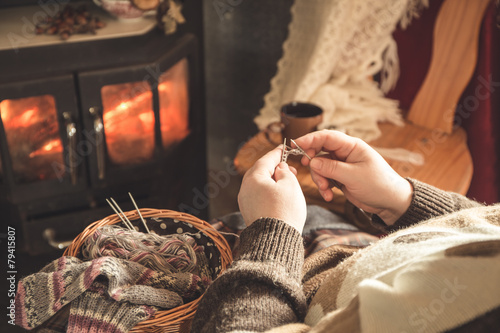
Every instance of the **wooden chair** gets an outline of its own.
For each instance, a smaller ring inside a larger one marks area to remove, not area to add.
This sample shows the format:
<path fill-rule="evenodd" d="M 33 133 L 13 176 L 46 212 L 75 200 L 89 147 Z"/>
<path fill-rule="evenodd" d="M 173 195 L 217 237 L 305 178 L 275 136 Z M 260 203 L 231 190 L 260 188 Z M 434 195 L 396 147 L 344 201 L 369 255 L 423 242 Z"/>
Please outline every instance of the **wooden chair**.
<path fill-rule="evenodd" d="M 380 124 L 383 136 L 369 143 L 374 147 L 391 148 L 402 148 L 419 153 L 424 157 L 423 165 L 387 160 L 400 175 L 418 179 L 442 189 L 465 194 L 470 184 L 473 171 L 472 160 L 467 146 L 465 131 L 459 127 L 454 127 L 455 110 L 462 94 L 472 76 L 476 63 L 480 24 L 490 0 L 446 0 L 440 9 L 434 28 L 433 45 L 431 63 L 426 77 L 412 104 L 403 128 L 386 123 Z"/>

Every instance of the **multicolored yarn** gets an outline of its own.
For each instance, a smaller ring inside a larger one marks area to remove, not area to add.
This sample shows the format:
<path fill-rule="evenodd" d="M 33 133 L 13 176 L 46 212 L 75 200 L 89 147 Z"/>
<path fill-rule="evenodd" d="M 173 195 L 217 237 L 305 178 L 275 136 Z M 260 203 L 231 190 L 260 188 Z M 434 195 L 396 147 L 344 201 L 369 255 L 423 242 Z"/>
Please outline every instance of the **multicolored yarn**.
<path fill-rule="evenodd" d="M 107 225 L 98 229 L 85 241 L 80 250 L 82 258 L 70 257 L 62 257 L 45 267 L 39 272 L 24 278 L 19 283 L 16 298 L 16 324 L 27 329 L 39 328 L 48 329 L 67 326 L 67 332 L 101 332 L 126 333 L 139 322 L 148 319 L 159 309 L 172 309 L 200 297 L 211 282 L 211 276 L 208 260 L 202 245 L 198 245 L 193 237 L 185 233 L 167 235 L 147 234 L 111 225 Z M 68 304 L 69 308 L 62 316 L 57 316 Z"/>
<path fill-rule="evenodd" d="M 19 281 L 15 302 L 16 308 L 15 324 L 31 330 L 40 326 L 45 328 L 62 326 L 51 322 L 53 316 L 56 321 L 66 320 L 68 326 L 67 332 L 125 333 L 141 321 L 149 318 L 159 309 L 169 309 L 177 307 L 199 297 L 206 289 L 199 276 L 189 273 L 174 273 L 168 274 L 154 271 L 138 263 L 108 256 L 86 261 L 75 257 L 65 256 L 54 261 L 43 268 L 40 272 L 27 276 Z M 55 315 L 67 305 L 70 306 L 69 317 L 59 318 Z"/>
<path fill-rule="evenodd" d="M 81 249 L 82 256 L 84 260 L 90 260 L 105 256 L 109 256 L 129 260 L 138 263 L 155 271 L 167 273 L 186 272 L 199 275 L 204 269 L 198 266 L 207 264 L 206 260 L 200 260 L 200 254 L 204 256 L 204 247 L 198 245 L 193 237 L 186 234 L 160 235 L 152 233 L 144 233 L 123 228 L 116 225 L 106 225 L 96 230 L 93 235 L 86 240 Z"/>

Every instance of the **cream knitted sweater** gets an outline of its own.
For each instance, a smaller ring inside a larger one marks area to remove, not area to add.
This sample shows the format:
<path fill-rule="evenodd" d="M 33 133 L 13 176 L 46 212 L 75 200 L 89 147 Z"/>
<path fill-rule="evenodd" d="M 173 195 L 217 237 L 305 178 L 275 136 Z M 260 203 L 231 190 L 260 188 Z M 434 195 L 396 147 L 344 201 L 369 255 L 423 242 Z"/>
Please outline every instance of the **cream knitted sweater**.
<path fill-rule="evenodd" d="M 371 246 L 361 249 L 345 246 L 332 246 L 310 257 L 303 264 L 303 248 L 301 235 L 282 221 L 266 218 L 257 221 L 242 233 L 240 255 L 229 270 L 213 283 L 201 301 L 192 327 L 192 332 L 366 332 L 409 332 L 476 331 L 480 328 L 487 332 L 500 324 L 500 205 L 482 206 L 459 195 L 448 193 L 412 180 L 415 191 L 411 206 L 395 225 L 386 229 L 390 234 Z"/>

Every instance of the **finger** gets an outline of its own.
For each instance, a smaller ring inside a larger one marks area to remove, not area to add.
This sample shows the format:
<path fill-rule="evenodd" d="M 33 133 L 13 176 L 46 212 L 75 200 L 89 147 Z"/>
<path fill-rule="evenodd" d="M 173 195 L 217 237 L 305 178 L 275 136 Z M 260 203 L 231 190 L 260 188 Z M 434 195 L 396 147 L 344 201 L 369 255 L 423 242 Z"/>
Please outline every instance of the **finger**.
<path fill-rule="evenodd" d="M 336 160 L 332 160 L 327 158 L 317 157 L 311 161 L 310 166 L 311 170 L 316 173 L 325 178 L 334 180 L 338 183 L 347 184 L 356 176 L 353 171 L 356 166 L 352 164 Z"/>
<path fill-rule="evenodd" d="M 289 166 L 290 171 L 296 176 L 297 176 L 298 172 L 296 168 L 292 166 Z"/>
<path fill-rule="evenodd" d="M 274 174 L 276 182 L 298 182 L 297 179 L 290 169 L 287 163 L 283 162 L 281 163 L 280 163 L 276 169 Z"/>
<path fill-rule="evenodd" d="M 273 177 L 277 165 L 281 162 L 282 144 L 267 153 L 255 162 L 251 169 L 249 170 L 251 174 L 255 174 L 269 176 Z"/>
<path fill-rule="evenodd" d="M 332 200 L 334 195 L 332 189 L 328 188 L 330 189 L 324 190 L 319 190 L 320 193 L 324 200 L 328 202 Z"/>
<path fill-rule="evenodd" d="M 339 182 L 332 179 L 328 179 L 329 183 L 328 187 L 331 188 L 336 187 L 341 190 L 342 190 L 343 186 L 343 184 Z"/>
<path fill-rule="evenodd" d="M 311 177 L 314 183 L 315 183 L 319 190 L 324 190 L 328 189 L 329 185 L 329 180 L 324 177 L 320 175 L 312 170 L 311 171 Z"/>
<path fill-rule="evenodd" d="M 307 149 L 305 151 L 308 156 L 302 156 L 301 161 L 302 165 L 306 165 L 305 166 L 309 165 L 310 161 L 309 157 L 313 158 L 316 154 L 315 150 L 313 149 Z"/>
<path fill-rule="evenodd" d="M 313 149 L 316 154 L 323 150 L 330 152 L 334 152 L 339 159 L 346 160 L 349 156 L 362 141 L 356 138 L 347 135 L 341 132 L 332 130 L 325 130 L 309 133 L 295 140 L 304 150 Z"/>
<path fill-rule="evenodd" d="M 331 201 L 333 198 L 333 192 L 331 188 L 332 186 L 330 181 L 312 170 L 311 171 L 311 176 L 314 182 L 317 186 L 320 194 L 326 202 L 327 201 Z"/>

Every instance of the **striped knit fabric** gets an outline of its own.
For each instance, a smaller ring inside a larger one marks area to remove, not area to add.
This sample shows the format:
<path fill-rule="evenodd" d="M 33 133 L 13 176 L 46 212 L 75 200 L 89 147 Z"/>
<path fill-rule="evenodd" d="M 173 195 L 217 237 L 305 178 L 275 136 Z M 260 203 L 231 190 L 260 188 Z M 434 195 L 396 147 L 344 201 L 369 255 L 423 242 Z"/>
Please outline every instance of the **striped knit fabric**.
<path fill-rule="evenodd" d="M 302 236 L 303 236 L 305 251 L 305 258 L 317 252 L 334 245 L 348 245 L 356 247 L 365 247 L 377 241 L 379 237 L 359 229 L 357 225 L 346 220 L 342 217 L 327 210 L 321 207 L 313 205 L 307 205 L 307 218 Z M 239 237 L 246 226 L 240 213 L 232 213 L 219 218 L 213 219 L 210 223 L 215 229 L 222 233 L 229 245 L 232 251 L 233 257 L 239 256 Z M 382 232 L 375 227 L 370 225 L 379 235 Z M 359 221 L 359 223 L 371 223 L 369 222 Z"/>
<path fill-rule="evenodd" d="M 371 235 L 365 232 L 342 229 L 319 229 L 312 232 L 304 237 L 305 257 L 306 258 L 315 253 L 335 245 L 348 245 L 361 248 L 369 245 L 375 242 L 379 239 L 377 236 Z"/>
<path fill-rule="evenodd" d="M 16 299 L 16 324 L 26 329 L 32 329 L 40 326 L 68 305 L 70 309 L 67 321 L 67 332 L 127 332 L 139 322 L 148 319 L 159 309 L 170 309 L 197 298 L 202 294 L 204 287 L 199 276 L 188 273 L 165 274 L 156 272 L 137 263 L 111 257 L 104 257 L 84 262 L 74 257 L 61 257 L 45 267 L 38 273 L 25 277 L 19 281 Z M 62 327 L 61 322 L 57 326 Z"/>

